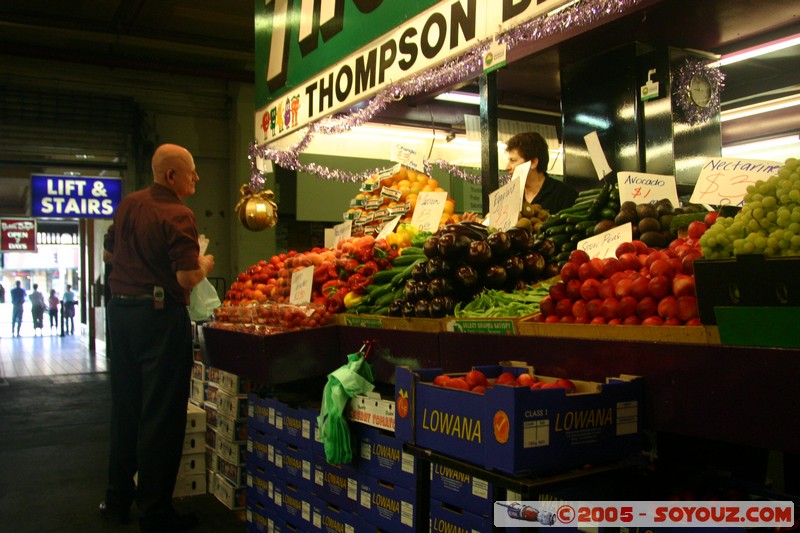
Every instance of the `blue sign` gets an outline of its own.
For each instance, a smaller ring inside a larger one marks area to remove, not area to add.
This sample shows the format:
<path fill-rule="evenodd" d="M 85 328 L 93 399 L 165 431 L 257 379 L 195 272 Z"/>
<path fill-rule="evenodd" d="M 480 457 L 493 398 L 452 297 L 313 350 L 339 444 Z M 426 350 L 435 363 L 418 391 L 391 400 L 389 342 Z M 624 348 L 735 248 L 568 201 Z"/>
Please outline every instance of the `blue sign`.
<path fill-rule="evenodd" d="M 122 180 L 118 178 L 104 178 L 96 177 L 31 175 L 32 216 L 37 217 L 66 218 L 113 218 L 114 212 L 122 197 Z"/>

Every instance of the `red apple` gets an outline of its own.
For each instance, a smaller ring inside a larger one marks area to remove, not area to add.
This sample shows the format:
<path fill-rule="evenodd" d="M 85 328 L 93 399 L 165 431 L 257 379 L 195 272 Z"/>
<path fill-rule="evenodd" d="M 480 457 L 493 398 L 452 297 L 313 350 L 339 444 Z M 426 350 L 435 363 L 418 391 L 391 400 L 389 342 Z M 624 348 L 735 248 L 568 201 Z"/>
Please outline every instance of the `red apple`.
<path fill-rule="evenodd" d="M 563 281 L 559 281 L 552 284 L 549 288 L 549 296 L 556 302 L 566 298 L 566 285 Z"/>
<path fill-rule="evenodd" d="M 598 291 L 601 283 L 598 279 L 591 278 L 584 281 L 581 286 L 580 293 L 581 297 L 588 302 L 598 296 Z"/>
<path fill-rule="evenodd" d="M 618 306 L 618 315 L 621 319 L 625 319 L 631 316 L 636 316 L 638 301 L 632 296 L 625 296 L 620 298 Z"/>
<path fill-rule="evenodd" d="M 600 298 L 595 298 L 587 303 L 586 312 L 589 319 L 593 319 L 596 317 L 600 316 L 601 312 L 602 304 L 603 300 L 598 299 Z"/>
<path fill-rule="evenodd" d="M 535 390 L 543 388 L 543 387 L 545 384 L 545 382 L 537 381 L 530 386 L 531 390 Z"/>
<path fill-rule="evenodd" d="M 658 315 L 664 319 L 672 318 L 673 317 L 677 317 L 678 310 L 677 307 L 677 297 L 669 295 L 661 299 L 658 303 L 657 309 Z"/>
<path fill-rule="evenodd" d="M 615 288 L 614 281 L 606 279 L 607 280 L 602 280 L 598 289 L 598 297 L 602 299 L 610 298 L 615 296 Z"/>
<path fill-rule="evenodd" d="M 572 315 L 576 320 L 581 319 L 588 318 L 587 311 L 587 301 L 583 299 L 579 299 L 573 302 L 572 309 Z"/>
<path fill-rule="evenodd" d="M 641 325 L 646 326 L 663 326 L 663 319 L 657 315 L 653 315 L 648 317 L 643 320 Z"/>
<path fill-rule="evenodd" d="M 563 316 L 560 318 L 560 322 L 563 323 L 573 323 L 575 322 L 575 318 L 570 314 Z"/>
<path fill-rule="evenodd" d="M 631 294 L 637 301 L 640 300 L 646 296 L 649 296 L 649 278 L 642 275 L 640 275 L 633 280 L 631 290 Z M 541 302 L 540 305 L 541 308 Z"/>
<path fill-rule="evenodd" d="M 572 317 L 572 300 L 565 298 L 557 302 L 555 308 L 556 315 L 562 318 L 568 315 Z"/>
<path fill-rule="evenodd" d="M 567 282 L 565 291 L 568 299 L 574 301 L 580 299 L 582 295 L 581 292 L 583 282 L 578 279 L 573 279 Z"/>
<path fill-rule="evenodd" d="M 619 244 L 615 251 L 615 257 L 620 258 L 622 254 L 629 253 L 633 253 L 635 254 L 637 250 L 635 245 L 630 242 L 626 242 Z"/>
<path fill-rule="evenodd" d="M 558 386 L 565 389 L 568 394 L 574 393 L 576 390 L 576 386 L 570 379 L 560 378 L 554 383 Z"/>
<path fill-rule="evenodd" d="M 523 373 L 516 377 L 516 382 L 517 386 L 521 386 L 530 387 L 536 381 L 534 377 L 527 373 Z"/>
<path fill-rule="evenodd" d="M 605 325 L 606 323 L 606 319 L 601 316 L 595 316 L 590 322 L 590 324 L 599 325 Z"/>
<path fill-rule="evenodd" d="M 693 296 L 688 296 L 684 295 L 677 298 L 677 316 L 681 321 L 686 322 L 698 316 L 697 299 Z"/>
<path fill-rule="evenodd" d="M 600 275 L 600 270 L 596 268 L 592 261 L 590 261 L 580 265 L 579 270 L 579 280 L 584 281 L 587 279 L 597 279 Z"/>
<path fill-rule="evenodd" d="M 579 266 L 577 263 L 567 262 L 562 267 L 560 272 L 561 280 L 566 283 L 573 279 L 579 279 L 579 272 L 578 274 Z"/>
<path fill-rule="evenodd" d="M 651 278 L 648 285 L 648 289 L 652 297 L 658 301 L 670 293 L 671 288 L 670 279 L 663 275 Z"/>
<path fill-rule="evenodd" d="M 555 303 L 553 299 L 548 295 L 543 298 L 540 302 L 539 306 L 541 314 L 546 318 L 550 316 L 555 315 Z"/>
<path fill-rule="evenodd" d="M 707 214 L 704 218 L 704 223 L 709 227 L 715 223 L 720 214 L 718 211 L 712 211 Z"/>
<path fill-rule="evenodd" d="M 685 296 L 695 296 L 695 280 L 694 276 L 683 274 L 676 274 L 672 280 L 672 292 L 676 297 Z"/>
<path fill-rule="evenodd" d="M 621 300 L 622 298 L 631 296 L 634 280 L 630 278 L 626 278 L 619 280 L 614 288 L 615 297 Z"/>
<path fill-rule="evenodd" d="M 589 261 L 590 261 L 590 257 L 586 251 L 577 249 L 571 252 L 569 256 L 569 262 L 574 263 L 580 265 Z"/>
<path fill-rule="evenodd" d="M 623 325 L 639 325 L 641 324 L 641 320 L 638 316 L 634 315 L 628 317 L 623 320 Z"/>
<path fill-rule="evenodd" d="M 638 270 L 642 267 L 637 254 L 630 252 L 626 252 L 619 257 L 620 265 L 623 270 Z"/>
<path fill-rule="evenodd" d="M 496 379 L 495 383 L 499 385 L 504 384 L 514 384 L 516 381 L 516 376 L 512 373 L 507 371 L 503 371 Z"/>
<path fill-rule="evenodd" d="M 483 386 L 477 386 L 471 389 L 471 391 L 475 393 L 481 394 L 485 394 L 485 392 L 486 388 Z"/>
<path fill-rule="evenodd" d="M 651 277 L 661 276 L 665 276 L 671 278 L 674 273 L 673 269 L 671 265 L 668 260 L 662 258 L 651 262 L 649 266 L 649 273 Z"/>
<path fill-rule="evenodd" d="M 436 376 L 433 381 L 433 384 L 439 386 L 445 386 L 447 382 L 451 379 L 448 375 L 444 374 L 439 374 L 441 375 Z"/>
<path fill-rule="evenodd" d="M 620 325 L 622 324 L 622 320 L 619 318 L 612 318 L 614 319 L 610 319 L 607 323 L 607 325 Z"/>
<path fill-rule="evenodd" d="M 614 257 L 610 257 L 603 259 L 603 267 L 601 272 L 602 276 L 606 278 L 610 278 L 614 273 L 623 270 L 620 263 L 618 259 Z"/>
<path fill-rule="evenodd" d="M 458 377 L 459 378 L 453 378 L 447 381 L 445 385 L 446 388 L 450 388 L 462 390 L 469 390 L 469 387 L 466 381 L 462 378 Z"/>
<path fill-rule="evenodd" d="M 618 317 L 619 307 L 619 301 L 616 297 L 611 297 L 603 300 L 601 307 L 600 315 L 607 321 L 613 318 Z"/>
<path fill-rule="evenodd" d="M 699 239 L 704 234 L 708 227 L 704 222 L 698 221 L 694 221 L 689 224 L 687 230 L 688 236 L 693 239 Z"/>
<path fill-rule="evenodd" d="M 657 307 L 658 303 L 653 297 L 647 296 L 639 301 L 637 305 L 637 316 L 642 320 L 643 320 L 651 316 L 657 316 Z"/>
<path fill-rule="evenodd" d="M 637 255 L 638 254 L 647 253 L 648 248 L 646 244 L 640 240 L 635 240 L 631 242 L 635 246 Z"/>
<path fill-rule="evenodd" d="M 470 389 L 473 389 L 478 386 L 486 386 L 487 382 L 486 376 L 480 370 L 473 369 L 467 373 L 464 377 L 465 380 L 469 386 Z"/>

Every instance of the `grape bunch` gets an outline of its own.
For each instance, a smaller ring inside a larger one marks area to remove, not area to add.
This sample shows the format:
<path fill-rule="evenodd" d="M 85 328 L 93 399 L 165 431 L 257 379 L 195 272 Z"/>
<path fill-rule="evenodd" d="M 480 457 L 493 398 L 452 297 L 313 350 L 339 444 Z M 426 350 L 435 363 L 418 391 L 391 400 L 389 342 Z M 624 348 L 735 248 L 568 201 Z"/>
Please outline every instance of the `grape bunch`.
<path fill-rule="evenodd" d="M 733 217 L 720 217 L 699 239 L 704 258 L 714 259 L 727 258 L 732 256 L 746 254 L 762 254 L 766 256 L 800 256 L 800 160 L 791 157 L 778 172 L 765 181 L 759 181 L 752 185 L 748 186 L 742 209 Z"/>

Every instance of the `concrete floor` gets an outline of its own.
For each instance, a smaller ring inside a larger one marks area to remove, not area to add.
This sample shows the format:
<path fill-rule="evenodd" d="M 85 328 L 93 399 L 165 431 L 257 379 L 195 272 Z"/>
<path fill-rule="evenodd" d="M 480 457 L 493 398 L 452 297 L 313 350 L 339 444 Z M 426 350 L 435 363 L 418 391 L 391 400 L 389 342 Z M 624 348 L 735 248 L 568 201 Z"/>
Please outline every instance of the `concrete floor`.
<path fill-rule="evenodd" d="M 0 532 L 81 532 L 108 531 L 137 532 L 135 505 L 132 511 L 133 523 L 125 526 L 112 526 L 101 519 L 96 508 L 104 496 L 108 447 L 108 427 L 110 392 L 104 355 L 90 355 L 79 336 L 46 338 L 37 337 L 0 338 L 1 372 L 8 369 L 8 359 L 14 368 L 34 369 L 35 377 L 18 377 L 19 371 L 0 373 Z M 197 512 L 202 524 L 193 531 L 204 532 L 246 531 L 246 525 L 237 514 L 227 509 L 212 494 L 175 499 L 178 511 Z M 68 371 L 72 366 L 61 364 L 67 360 L 78 360 L 86 370 L 78 373 Z M 56 368 L 63 368 L 68 373 L 55 373 Z"/>

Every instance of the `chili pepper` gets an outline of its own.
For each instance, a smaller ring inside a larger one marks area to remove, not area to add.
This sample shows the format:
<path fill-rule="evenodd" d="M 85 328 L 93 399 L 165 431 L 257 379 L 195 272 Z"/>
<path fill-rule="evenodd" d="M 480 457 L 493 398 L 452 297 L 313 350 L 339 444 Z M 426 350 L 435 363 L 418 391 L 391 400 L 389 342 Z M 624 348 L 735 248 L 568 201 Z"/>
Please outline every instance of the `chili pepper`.
<path fill-rule="evenodd" d="M 371 260 L 357 268 L 357 272 L 361 274 L 366 277 L 369 277 L 379 270 L 378 264 L 373 260 Z"/>
<path fill-rule="evenodd" d="M 332 279 L 328 281 L 323 284 L 321 290 L 322 294 L 328 297 L 330 296 L 330 294 L 335 292 L 345 285 L 345 281 L 338 279 Z"/>
<path fill-rule="evenodd" d="M 328 299 L 327 311 L 331 313 L 339 313 L 345 309 L 344 304 L 343 297 L 338 291 L 331 294 Z"/>
<path fill-rule="evenodd" d="M 356 290 L 361 289 L 365 287 L 371 283 L 371 279 L 365 276 L 359 272 L 355 272 L 348 279 L 347 283 L 352 290 Z"/>

